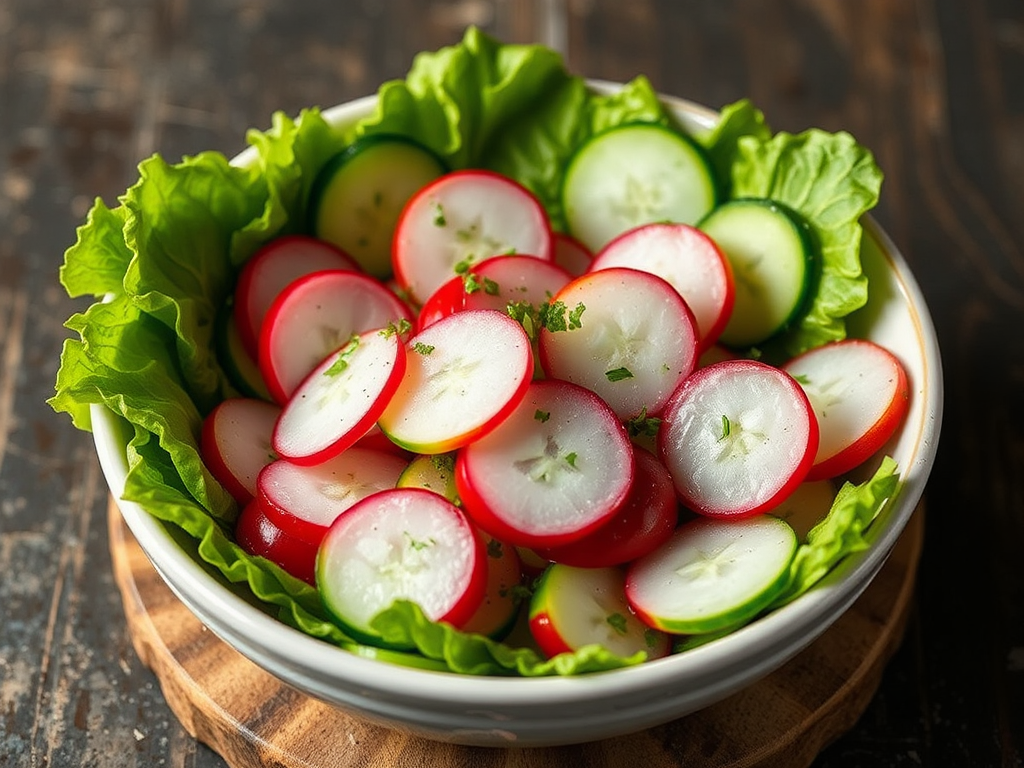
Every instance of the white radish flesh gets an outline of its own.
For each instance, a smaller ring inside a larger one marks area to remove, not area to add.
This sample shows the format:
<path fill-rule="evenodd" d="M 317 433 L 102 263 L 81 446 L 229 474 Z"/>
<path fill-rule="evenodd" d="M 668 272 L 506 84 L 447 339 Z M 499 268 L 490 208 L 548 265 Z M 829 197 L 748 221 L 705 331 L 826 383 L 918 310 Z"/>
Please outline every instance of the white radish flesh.
<path fill-rule="evenodd" d="M 574 382 L 594 391 L 606 401 L 621 419 L 630 419 L 645 410 L 650 416 L 659 413 L 676 387 L 695 368 L 698 351 L 698 334 L 693 316 L 678 292 L 662 278 L 646 272 L 624 268 L 610 268 L 589 273 L 574 280 L 555 296 L 570 312 L 579 307 L 585 308 L 579 316 L 579 327 L 563 331 L 541 330 L 539 337 L 539 352 L 545 372 L 550 376 Z"/>
<path fill-rule="evenodd" d="M 281 412 L 280 407 L 262 400 L 251 398 L 232 398 L 219 403 L 204 420 L 201 437 L 201 451 L 204 461 L 216 478 L 243 507 L 255 496 L 258 473 L 269 463 L 277 458 L 271 446 L 274 426 Z"/>
<path fill-rule="evenodd" d="M 305 379 L 284 408 L 274 430 L 273 445 L 279 456 L 300 464 L 311 465 L 323 462 L 339 454 L 365 435 L 387 405 L 406 368 L 406 353 L 399 334 L 373 329 L 356 337 L 336 353 L 330 356 Z"/>
<path fill-rule="evenodd" d="M 711 516 L 744 516 L 770 509 L 804 480 L 817 447 L 818 427 L 808 401 L 798 384 L 784 372 L 757 361 L 737 360 L 718 363 L 696 371 L 681 385 L 666 408 L 659 436 L 659 451 L 683 502 L 692 510 Z"/>

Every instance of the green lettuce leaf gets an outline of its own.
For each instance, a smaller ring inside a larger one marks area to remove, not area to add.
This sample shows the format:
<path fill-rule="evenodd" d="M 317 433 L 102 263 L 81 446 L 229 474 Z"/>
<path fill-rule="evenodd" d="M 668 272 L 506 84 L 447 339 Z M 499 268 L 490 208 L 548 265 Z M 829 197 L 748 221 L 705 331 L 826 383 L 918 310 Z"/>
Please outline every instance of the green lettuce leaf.
<path fill-rule="evenodd" d="M 389 645 L 414 648 L 427 658 L 442 661 L 453 672 L 474 675 L 516 675 L 533 677 L 553 675 L 569 675 L 610 670 L 642 663 L 647 656 L 642 652 L 628 658 L 616 656 L 599 645 L 586 646 L 573 653 L 564 653 L 546 660 L 531 648 L 514 648 L 479 635 L 460 632 L 448 625 L 429 621 L 417 604 L 406 601 L 397 601 L 388 609 L 378 614 L 372 621 L 372 626 Z"/>
<path fill-rule="evenodd" d="M 728 200 L 732 195 L 732 170 L 737 158 L 740 138 L 749 137 L 759 142 L 770 141 L 772 133 L 762 113 L 747 98 L 722 107 L 716 125 L 708 132 L 695 137 L 704 148 L 714 170 L 719 189 L 719 200 Z"/>
<path fill-rule="evenodd" d="M 887 501 L 895 495 L 899 480 L 896 462 L 887 455 L 870 479 L 858 485 L 847 482 L 840 489 L 827 516 L 808 532 L 806 541 L 798 549 L 791 567 L 790 586 L 773 602 L 770 611 L 800 596 L 817 583 L 847 555 L 867 549 L 869 545 L 863 534 L 881 511 Z"/>
<path fill-rule="evenodd" d="M 120 207 L 109 209 L 101 199 L 96 199 L 87 216 L 86 222 L 77 230 L 78 242 L 66 251 L 64 263 L 60 269 L 59 278 L 72 298 L 89 295 L 97 297 L 123 292 L 123 279 L 134 253 L 125 244 L 123 232 L 127 215 L 126 208 Z"/>
<path fill-rule="evenodd" d="M 875 205 L 879 197 L 882 175 L 869 150 L 861 146 L 847 133 L 830 133 L 812 129 L 799 134 L 780 133 L 765 141 L 753 135 L 740 136 L 736 143 L 736 154 L 731 173 L 731 198 L 764 197 L 783 203 L 801 215 L 812 231 L 820 259 L 818 280 L 809 308 L 799 322 L 773 345 L 781 349 L 781 357 L 794 355 L 819 345 L 846 337 L 845 317 L 867 302 L 867 280 L 861 269 L 860 250 L 862 231 L 860 217 Z"/>

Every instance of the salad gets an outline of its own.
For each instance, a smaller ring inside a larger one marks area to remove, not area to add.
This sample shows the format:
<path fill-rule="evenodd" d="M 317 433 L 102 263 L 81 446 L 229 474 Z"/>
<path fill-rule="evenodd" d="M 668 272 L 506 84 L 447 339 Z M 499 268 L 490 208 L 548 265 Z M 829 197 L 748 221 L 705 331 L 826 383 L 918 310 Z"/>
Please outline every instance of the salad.
<path fill-rule="evenodd" d="M 868 284 L 860 268 L 860 217 L 876 203 L 882 177 L 869 152 L 845 133 L 774 133 L 749 101 L 726 106 L 713 129 L 692 136 L 680 127 L 642 76 L 612 94 L 595 92 L 545 47 L 502 44 L 471 27 L 460 44 L 416 57 L 407 78 L 382 85 L 371 116 L 337 130 L 313 107 L 294 119 L 276 113 L 269 131 L 249 131 L 255 161 L 238 165 L 211 151 L 172 164 L 155 155 L 140 164 L 140 178 L 111 208 L 98 198 L 65 258 L 60 277 L 69 294 L 97 300 L 71 319 L 51 405 L 88 431 L 91 405 L 102 404 L 123 418 L 130 435 L 125 496 L 194 540 L 197 555 L 231 583 L 241 584 L 282 621 L 331 644 L 401 664 L 468 674 L 575 674 L 618 668 L 711 641 L 802 595 L 848 554 L 867 546 L 862 534 L 898 487 L 898 467 L 875 451 L 901 419 L 899 386 L 887 401 L 896 404 L 863 428 L 868 440 L 821 436 L 808 384 L 825 371 L 870 371 L 875 383 L 899 380 L 898 362 L 871 343 L 846 338 L 845 318 L 867 302 Z M 632 196 L 633 227 L 611 226 L 594 193 L 619 172 L 606 170 L 617 157 L 653 169 L 676 150 L 692 169 L 677 209 L 686 232 L 740 253 L 755 232 L 778 239 L 805 256 L 779 271 L 754 274 L 771 295 L 788 294 L 771 312 L 736 299 L 680 298 L 658 265 L 635 266 L 637 231 L 660 238 L 671 227 L 659 201 Z M 308 523 L 324 544 L 309 574 L 258 555 L 262 529 L 237 468 L 248 466 L 249 479 L 274 465 L 281 484 L 294 483 L 293 468 L 346 460 L 373 467 L 383 488 L 336 516 Z M 719 451 L 750 453 L 751 425 L 718 400 L 732 387 L 749 411 L 770 395 L 788 421 L 757 426 L 783 442 L 799 423 L 788 459 L 760 466 L 769 487 L 755 500 L 732 498 L 730 469 L 704 473 L 688 424 L 712 419 Z M 346 566 L 365 554 L 365 541 L 346 536 L 391 524 L 424 569 L 438 568 L 434 581 L 462 584 L 443 608 L 406 598 L 369 608 L 361 597 L 380 588 Z M 353 146 L 413 147 L 397 161 L 409 201 L 400 218 L 364 227 L 366 215 L 338 206 L 331 180 Z M 426 269 L 425 245 L 460 208 L 484 200 L 505 212 L 523 209 L 508 237 L 535 230 L 542 234 L 493 260 L 478 252 Z M 634 318 L 661 303 L 673 308 L 652 334 L 661 353 L 654 370 L 673 373 L 670 385 L 629 365 L 597 365 L 576 341 L 623 312 Z M 491 345 L 504 366 L 482 377 L 489 404 L 469 413 L 445 386 L 427 393 L 446 408 L 418 409 L 408 370 L 434 381 L 431 359 Z M 317 273 L 358 292 L 358 315 L 377 319 L 338 340 L 315 376 L 300 359 L 308 320 L 292 321 L 327 295 Z M 652 585 L 718 569 L 682 553 L 716 548 L 725 531 L 741 531 L 766 555 L 741 573 L 739 594 L 726 604 L 702 587 L 680 605 L 676 592 Z M 604 502 L 555 505 L 550 530 L 503 503 L 523 476 L 548 478 L 554 465 L 603 488 Z M 460 572 L 452 562 L 507 561 L 514 550 L 521 572 L 544 573 L 535 581 L 506 576 L 505 592 L 519 599 L 518 620 L 488 624 L 476 614 L 485 590 L 479 566 Z M 594 558 L 619 511 L 669 509 L 670 524 L 653 522 L 658 544 L 611 563 Z M 467 297 L 499 294 L 519 256 L 554 267 L 559 240 L 567 252 L 558 266 L 567 279 L 523 300 L 470 308 Z M 587 471 L 580 452 L 558 449 L 525 467 L 507 448 L 526 432 L 561 446 L 587 430 L 603 432 L 601 461 Z M 256 260 L 281 249 L 303 265 L 284 291 L 261 297 Z M 369 402 L 331 413 L 293 406 L 298 395 L 326 404 L 339 383 L 377 388 Z M 609 642 L 592 642 L 574 605 L 608 592 L 623 593 L 601 626 Z M 786 503 L 820 490 L 825 483 L 825 511 L 808 531 L 784 522 Z M 274 317 L 275 334 L 244 322 L 250 301 Z M 217 437 L 218 417 L 263 452 L 255 467 L 245 440 Z M 511 478 L 496 491 L 480 479 L 504 472 Z M 617 398 L 623 381 L 642 396 Z M 348 237 L 347 249 L 322 244 Z M 865 477 L 843 481 L 855 465 Z M 273 433 L 273 456 L 262 446 Z"/>

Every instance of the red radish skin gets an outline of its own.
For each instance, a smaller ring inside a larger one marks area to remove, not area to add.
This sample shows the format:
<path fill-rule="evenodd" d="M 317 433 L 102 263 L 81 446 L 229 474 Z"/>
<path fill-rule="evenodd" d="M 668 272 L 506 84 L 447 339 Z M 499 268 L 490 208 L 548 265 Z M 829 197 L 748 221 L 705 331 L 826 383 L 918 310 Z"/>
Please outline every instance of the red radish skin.
<path fill-rule="evenodd" d="M 361 273 L 332 270 L 317 272 L 297 279 L 281 292 L 268 311 L 262 327 L 258 363 L 265 382 L 274 399 L 283 405 L 312 370 L 330 354 L 349 341 L 352 335 L 406 321 L 411 322 L 413 318 L 406 305 L 374 278 Z"/>
<path fill-rule="evenodd" d="M 820 440 L 814 462 L 807 476 L 808 481 L 839 477 L 862 464 L 888 441 L 902 422 L 909 407 L 909 385 L 904 367 L 891 352 L 869 340 L 848 339 L 812 349 L 786 363 L 782 368 L 799 382 L 808 396 L 820 426 Z"/>
<path fill-rule="evenodd" d="M 378 329 L 361 334 L 315 369 L 298 388 L 282 411 L 274 428 L 272 444 L 279 457 L 309 467 L 330 460 L 352 446 L 368 432 L 388 405 L 401 382 L 406 369 L 406 352 L 400 334 L 387 329 Z"/>
<path fill-rule="evenodd" d="M 280 292 L 295 279 L 313 272 L 331 269 L 359 271 L 358 263 L 338 248 L 321 240 L 306 235 L 291 235 L 276 238 L 259 249 L 246 263 L 241 270 L 235 290 L 234 315 L 243 344 L 254 360 L 258 357 L 260 330 L 266 313 Z"/>
<path fill-rule="evenodd" d="M 282 409 L 277 405 L 253 398 L 230 398 L 217 405 L 204 420 L 200 440 L 200 451 L 205 464 L 213 475 L 242 507 L 255 496 L 258 473 L 265 465 L 276 459 L 272 447 L 272 432 Z"/>
<path fill-rule="evenodd" d="M 612 519 L 586 536 L 562 547 L 539 550 L 538 554 L 548 560 L 576 567 L 599 568 L 620 565 L 646 555 L 670 537 L 678 522 L 678 505 L 670 475 L 658 459 L 648 451 L 634 447 L 635 477 L 626 501 Z"/>
<path fill-rule="evenodd" d="M 634 476 L 633 451 L 625 430 L 608 406 L 591 391 L 565 381 L 547 380 L 534 382 L 515 411 L 490 434 L 464 447 L 456 457 L 456 486 L 465 510 L 483 530 L 502 541 L 519 547 L 546 548 L 564 545 L 581 538 L 611 519 L 626 499 Z"/>
<path fill-rule="evenodd" d="M 283 460 L 272 462 L 261 471 L 257 480 L 257 497 L 266 515 L 288 534 L 317 546 L 335 519 L 357 502 L 374 492 L 393 488 L 409 462 L 392 454 L 353 446 L 331 460 L 313 466 L 305 467 Z"/>
<path fill-rule="evenodd" d="M 370 633 L 369 621 L 380 611 L 390 606 L 395 599 L 406 599 L 418 604 L 429 619 L 461 628 L 473 616 L 484 597 L 487 576 L 486 555 L 481 537 L 459 509 L 436 493 L 421 488 L 404 488 L 381 491 L 365 498 L 335 520 L 321 544 L 317 559 L 317 584 L 328 609 L 342 625 L 357 635 Z"/>
<path fill-rule="evenodd" d="M 696 371 L 681 385 L 666 408 L 658 439 L 659 454 L 671 475 L 678 494 L 686 507 L 709 517 L 748 517 L 771 509 L 805 480 L 818 446 L 818 425 L 806 395 L 792 377 L 779 369 L 754 360 L 732 360 L 718 363 Z"/>
<path fill-rule="evenodd" d="M 501 423 L 523 399 L 533 373 L 533 362 L 530 341 L 520 325 L 505 314 L 491 310 L 467 310 L 446 317 L 410 338 L 406 345 L 407 371 L 397 390 L 378 420 L 380 427 L 393 442 L 415 453 L 428 454 L 447 453 L 480 438 Z"/>
<path fill-rule="evenodd" d="M 393 269 L 396 280 L 414 303 L 421 303 L 439 287 L 457 273 L 460 265 L 468 266 L 493 256 L 505 254 L 527 254 L 549 261 L 553 258 L 551 235 L 546 212 L 535 196 L 515 181 L 494 172 L 473 169 L 451 172 L 424 187 L 410 199 L 399 218 L 393 243 Z"/>
<path fill-rule="evenodd" d="M 287 533 L 269 517 L 255 499 L 244 508 L 235 525 L 236 542 L 249 554 L 265 558 L 276 564 L 293 576 L 315 586 L 315 564 L 317 553 L 316 545 Z"/>
<path fill-rule="evenodd" d="M 573 236 L 560 232 L 554 232 L 552 236 L 554 249 L 554 263 L 564 269 L 573 277 L 577 277 L 587 272 L 594 258 L 593 253 L 581 242 Z"/>
<path fill-rule="evenodd" d="M 698 332 L 692 313 L 678 292 L 662 278 L 650 273 L 628 268 L 612 267 L 577 277 L 554 297 L 555 302 L 562 302 L 569 311 L 582 306 L 579 327 L 555 331 L 543 327 L 538 336 L 538 348 L 542 367 L 548 376 L 573 382 L 592 390 L 604 399 L 623 421 L 644 413 L 656 417 L 676 388 L 695 367 L 698 359 Z"/>
<path fill-rule="evenodd" d="M 662 277 L 680 293 L 693 313 L 698 327 L 701 351 L 706 350 L 715 343 L 728 322 L 735 300 L 734 278 L 730 264 L 713 240 L 694 226 L 677 223 L 656 223 L 638 227 L 622 234 L 607 244 L 595 257 L 589 268 L 590 272 L 611 267 L 626 267 L 646 271 Z"/>

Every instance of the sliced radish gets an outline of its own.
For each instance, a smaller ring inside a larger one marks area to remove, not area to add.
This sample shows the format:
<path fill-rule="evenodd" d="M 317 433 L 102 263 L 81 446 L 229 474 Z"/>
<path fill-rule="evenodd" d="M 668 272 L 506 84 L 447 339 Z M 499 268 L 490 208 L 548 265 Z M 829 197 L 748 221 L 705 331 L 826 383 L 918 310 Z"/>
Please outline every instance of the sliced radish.
<path fill-rule="evenodd" d="M 315 586 L 315 565 L 317 553 L 316 545 L 287 533 L 275 521 L 270 518 L 257 500 L 253 499 L 244 508 L 235 524 L 235 537 L 239 546 L 249 554 L 265 558 L 276 564 L 293 576 Z"/>
<path fill-rule="evenodd" d="M 352 447 L 330 460 L 313 466 L 303 466 L 284 460 L 273 461 L 261 471 L 257 480 L 257 497 L 267 516 L 289 534 L 318 546 L 333 521 L 358 501 L 375 492 L 396 487 L 399 478 L 408 465 L 406 461 L 392 454 L 365 448 Z"/>
<path fill-rule="evenodd" d="M 555 379 L 532 383 L 523 401 L 499 427 L 459 451 L 456 464 L 456 484 L 465 509 L 482 529 L 504 542 L 527 547 L 555 547 L 580 538 L 612 518 L 627 497 L 634 475 L 633 452 L 624 428 L 609 407 L 595 394 L 579 386 Z"/>
<path fill-rule="evenodd" d="M 411 322 L 412 316 L 405 304 L 374 278 L 358 272 L 331 270 L 306 275 L 290 283 L 275 300 L 267 313 L 260 336 L 259 366 L 271 393 L 282 405 L 314 368 L 356 334 L 403 321 Z"/>
<path fill-rule="evenodd" d="M 678 522 L 677 502 L 671 478 L 659 460 L 646 450 L 634 447 L 635 475 L 629 495 L 612 519 L 584 537 L 561 547 L 542 549 L 538 553 L 550 561 L 583 568 L 600 568 L 623 564 L 648 554 L 670 537 Z"/>
<path fill-rule="evenodd" d="M 291 235 L 276 238 L 259 249 L 245 264 L 240 272 L 235 291 L 234 313 L 243 344 L 255 360 L 258 356 L 259 336 L 263 319 L 278 294 L 292 281 L 306 274 L 327 269 L 336 269 L 358 271 L 360 267 L 353 259 L 334 245 L 312 237 L 301 235 Z"/>
<path fill-rule="evenodd" d="M 813 480 L 836 477 L 861 464 L 882 447 L 902 422 L 909 406 L 909 388 L 905 369 L 893 353 L 868 340 L 848 339 L 815 348 L 786 363 L 782 368 L 795 378 L 807 394 L 818 420 L 820 435 L 818 450 L 807 478 Z"/>
<path fill-rule="evenodd" d="M 698 513 L 718 517 L 748 516 L 767 510 L 785 498 L 807 475 L 818 445 L 818 425 L 806 396 L 791 376 L 767 364 L 749 360 L 725 361 L 697 370 L 681 385 L 666 408 L 659 436 L 659 452 L 685 505 Z"/>
<path fill-rule="evenodd" d="M 379 419 L 379 425 L 392 441 L 416 453 L 433 454 L 451 451 L 483 435 L 502 421 L 523 398 L 532 375 L 533 367 L 530 343 L 521 326 L 506 315 L 492 310 L 470 310 L 450 315 L 415 335 L 407 343 L 407 370 L 398 390 Z"/>
<path fill-rule="evenodd" d="M 493 172 L 481 170 L 463 170 L 450 173 L 423 188 L 409 200 L 398 221 L 393 244 L 393 266 L 396 280 L 415 302 L 421 303 L 440 286 L 465 267 L 497 255 L 524 254 L 550 261 L 553 256 L 550 230 L 545 210 L 534 196 L 517 182 Z"/>
<path fill-rule="evenodd" d="M 419 327 L 424 328 L 447 314 L 472 309 L 491 309 L 504 312 L 510 303 L 525 302 L 538 307 L 549 300 L 572 280 L 572 276 L 559 265 L 529 256 L 514 255 L 489 258 L 444 284 L 427 299 L 419 315 Z"/>
<path fill-rule="evenodd" d="M 255 496 L 258 475 L 264 466 L 277 458 L 272 448 L 272 432 L 282 409 L 276 405 L 256 398 L 232 398 L 219 403 L 204 419 L 201 435 L 200 449 L 204 462 L 214 476 L 243 507 Z"/>
<path fill-rule="evenodd" d="M 789 567 L 797 548 L 797 536 L 786 523 L 768 514 L 737 520 L 699 519 L 681 526 L 669 541 L 647 556 L 634 562 L 627 571 L 625 589 L 630 606 L 645 623 L 667 632 L 689 634 L 712 632 L 738 626 L 753 618 L 786 586 L 789 576 Z"/>
<path fill-rule="evenodd" d="M 642 651 L 651 659 L 666 656 L 670 650 L 670 636 L 646 626 L 634 616 L 625 597 L 622 570 L 617 568 L 600 568 L 582 569 L 554 563 L 545 572 L 533 596 L 530 606 L 530 631 L 541 650 L 549 657 L 578 650 L 589 645 L 600 645 L 615 654 L 628 657 Z"/>
<path fill-rule="evenodd" d="M 516 549 L 484 534 L 487 571 L 487 583 L 484 597 L 474 615 L 462 626 L 461 631 L 480 634 L 499 640 L 507 636 L 516 622 L 519 606 L 522 600 L 523 571 Z"/>
<path fill-rule="evenodd" d="M 317 559 L 316 580 L 324 604 L 340 625 L 356 638 L 379 644 L 381 638 L 371 627 L 372 618 L 399 599 L 417 603 L 429 619 L 460 627 L 475 613 L 483 598 L 486 581 L 486 556 L 481 539 L 461 511 L 439 495 L 423 489 L 405 488 L 382 491 L 363 499 L 335 520 L 322 542 Z"/>
<path fill-rule="evenodd" d="M 353 337 L 352 341 L 324 360 L 300 385 L 281 413 L 273 432 L 273 447 L 279 456 L 302 465 L 318 464 L 333 458 L 353 445 L 364 436 L 386 407 L 401 381 L 406 368 L 406 353 L 400 335 L 383 330 L 372 330 Z"/>
<path fill-rule="evenodd" d="M 593 253 L 581 242 L 571 235 L 560 232 L 553 232 L 554 263 L 561 267 L 574 277 L 578 277 L 587 271 L 594 257 Z"/>
<path fill-rule="evenodd" d="M 637 270 L 617 267 L 591 272 L 574 280 L 554 297 L 570 310 L 582 308 L 577 327 L 562 331 L 545 327 L 539 333 L 539 352 L 543 368 L 549 376 L 574 382 L 593 390 L 607 402 L 621 419 L 629 419 L 644 411 L 650 415 L 657 415 L 681 381 L 693 370 L 697 362 L 698 336 L 693 315 L 677 291 L 659 276 Z"/>
<path fill-rule="evenodd" d="M 697 324 L 702 351 L 711 346 L 725 328 L 731 313 L 735 296 L 732 272 L 728 260 L 710 237 L 694 226 L 676 223 L 656 223 L 635 228 L 619 236 L 604 247 L 595 257 L 588 271 L 617 267 L 627 267 L 653 273 L 663 278 L 679 292 L 693 313 Z"/>

